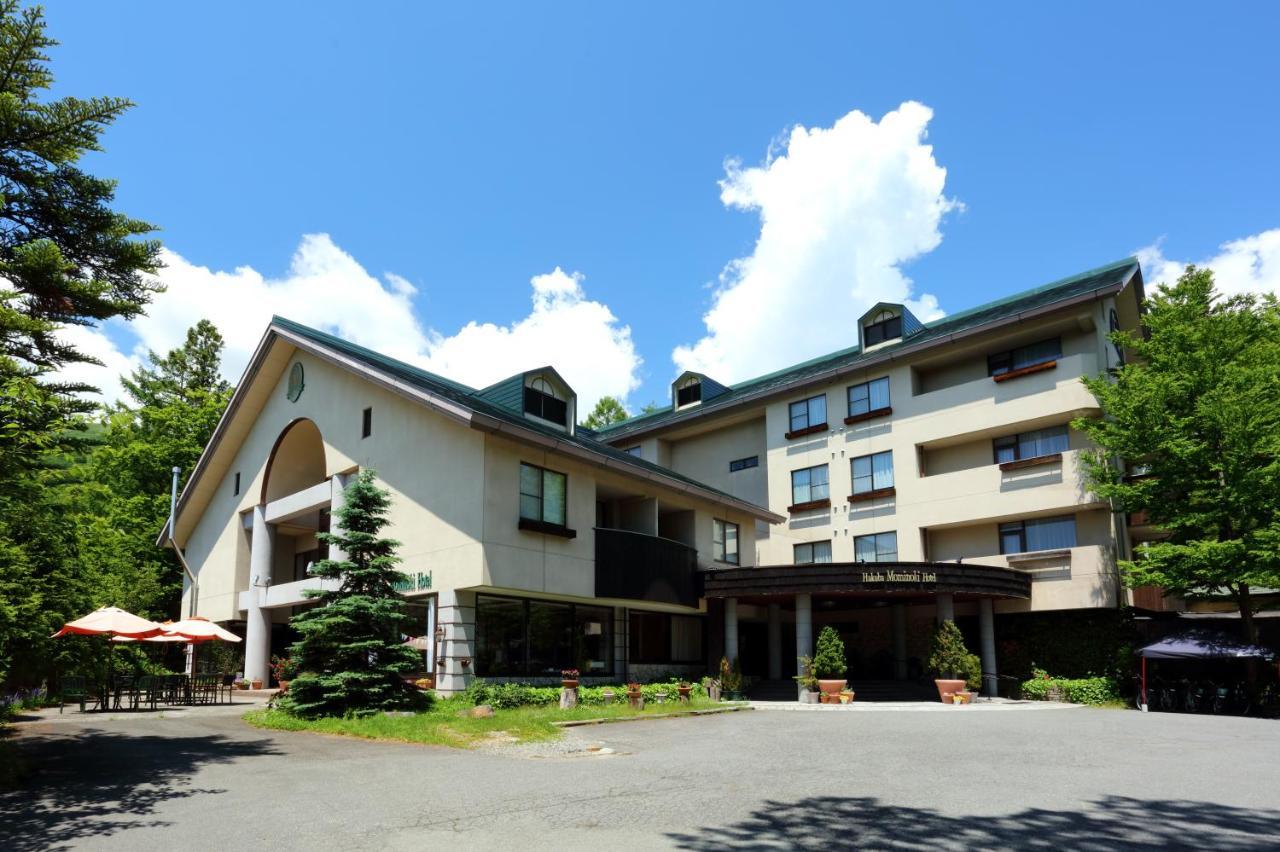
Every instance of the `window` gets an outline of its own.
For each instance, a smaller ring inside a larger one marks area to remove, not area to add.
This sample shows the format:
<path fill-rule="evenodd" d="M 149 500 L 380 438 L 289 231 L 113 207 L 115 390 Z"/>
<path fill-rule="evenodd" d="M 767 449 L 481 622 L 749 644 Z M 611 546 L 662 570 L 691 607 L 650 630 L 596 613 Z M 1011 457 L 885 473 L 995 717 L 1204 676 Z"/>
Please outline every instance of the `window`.
<path fill-rule="evenodd" d="M 830 563 L 832 559 L 832 546 L 829 540 L 794 545 L 794 564 Z"/>
<path fill-rule="evenodd" d="M 521 462 L 520 471 L 520 515 L 521 519 L 562 527 L 566 525 L 567 478 L 565 474 L 548 470 Z"/>
<path fill-rule="evenodd" d="M 735 564 L 739 564 L 739 525 L 735 523 L 713 519 L 713 558 L 717 561 Z"/>
<path fill-rule="evenodd" d="M 994 461 L 999 464 L 1024 459 L 1030 459 L 1065 452 L 1068 448 L 1068 428 L 1064 425 L 997 438 L 993 442 Z"/>
<path fill-rule="evenodd" d="M 372 407 L 363 408 L 362 417 L 362 439 L 370 437 L 372 429 Z"/>
<path fill-rule="evenodd" d="M 851 460 L 853 487 L 853 495 L 861 494 L 893 487 L 894 481 L 892 451 L 884 452 L 855 458 Z"/>
<path fill-rule="evenodd" d="M 1061 357 L 1061 338 L 1054 338 L 988 356 L 989 375 L 996 376 L 1024 368 L 1054 361 Z"/>
<path fill-rule="evenodd" d="M 1000 553 L 1006 554 L 1070 548 L 1076 545 L 1076 529 L 1074 515 L 1051 518 L 1004 523 L 999 525 Z"/>
<path fill-rule="evenodd" d="M 752 468 L 756 468 L 759 464 L 759 459 L 757 455 L 729 461 L 729 472 L 736 472 Z"/>
<path fill-rule="evenodd" d="M 695 616 L 672 615 L 631 610 L 629 621 L 629 660 L 633 663 L 703 663 L 703 619 Z"/>
<path fill-rule="evenodd" d="M 875 317 L 873 322 L 864 327 L 864 346 L 873 346 L 886 341 L 902 337 L 902 318 L 886 310 L 878 313 Z"/>
<path fill-rule="evenodd" d="M 641 445 L 635 445 L 637 446 L 630 447 L 623 450 L 624 453 L 637 457 L 641 456 Z"/>
<path fill-rule="evenodd" d="M 794 433 L 827 426 L 826 407 L 826 398 L 824 394 L 804 400 L 791 403 L 789 409 L 790 432 Z"/>
<path fill-rule="evenodd" d="M 854 543 L 855 559 L 860 562 L 898 562 L 896 531 L 854 537 Z"/>
<path fill-rule="evenodd" d="M 829 499 L 828 476 L 827 464 L 793 471 L 791 475 L 793 496 L 793 504 L 802 504 Z"/>
<path fill-rule="evenodd" d="M 544 420 L 563 425 L 567 424 L 567 406 L 566 402 L 557 398 L 551 385 L 544 378 L 536 378 L 524 388 L 523 407 L 524 412 Z"/>
<path fill-rule="evenodd" d="M 480 676 L 511 676 L 558 677 L 561 669 L 578 668 L 583 675 L 607 675 L 613 672 L 612 610 L 608 608 L 478 595 L 476 599 L 476 674 Z"/>
<path fill-rule="evenodd" d="M 677 407 L 680 407 L 701 401 L 701 383 L 699 379 L 690 377 L 677 390 Z"/>
<path fill-rule="evenodd" d="M 239 495 L 241 487 L 241 476 L 240 472 L 236 472 L 234 476 L 234 486 L 233 495 Z"/>
<path fill-rule="evenodd" d="M 884 377 L 868 382 L 848 387 L 848 413 L 851 417 L 890 407 L 889 377 Z"/>

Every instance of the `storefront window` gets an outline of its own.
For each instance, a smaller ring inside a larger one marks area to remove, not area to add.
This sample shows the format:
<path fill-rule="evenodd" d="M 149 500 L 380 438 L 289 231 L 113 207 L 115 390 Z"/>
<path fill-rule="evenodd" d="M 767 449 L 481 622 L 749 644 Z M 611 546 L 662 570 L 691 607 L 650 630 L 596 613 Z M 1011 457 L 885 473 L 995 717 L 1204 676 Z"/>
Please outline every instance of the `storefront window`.
<path fill-rule="evenodd" d="M 479 595 L 476 600 L 476 675 L 484 677 L 557 677 L 562 669 L 577 668 L 585 675 L 607 675 L 613 672 L 612 610 L 607 608 Z"/>
<path fill-rule="evenodd" d="M 696 616 L 688 616 L 632 611 L 630 615 L 630 661 L 636 663 L 703 663 L 703 618 Z"/>
<path fill-rule="evenodd" d="M 487 676 L 525 675 L 525 605 L 523 601 L 513 599 L 478 596 L 476 611 L 476 673 Z"/>

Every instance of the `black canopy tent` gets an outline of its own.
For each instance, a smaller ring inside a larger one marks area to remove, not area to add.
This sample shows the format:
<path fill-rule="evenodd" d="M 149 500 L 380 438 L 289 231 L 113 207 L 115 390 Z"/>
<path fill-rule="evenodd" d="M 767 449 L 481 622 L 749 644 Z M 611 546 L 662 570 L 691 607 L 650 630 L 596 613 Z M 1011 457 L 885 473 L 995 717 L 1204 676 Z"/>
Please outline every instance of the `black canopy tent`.
<path fill-rule="evenodd" d="M 1141 656 L 1141 684 L 1143 705 L 1147 705 L 1147 659 L 1172 660 L 1251 659 L 1275 660 L 1276 653 L 1263 647 L 1240 642 L 1224 634 L 1206 630 L 1193 630 L 1161 639 L 1136 651 Z"/>

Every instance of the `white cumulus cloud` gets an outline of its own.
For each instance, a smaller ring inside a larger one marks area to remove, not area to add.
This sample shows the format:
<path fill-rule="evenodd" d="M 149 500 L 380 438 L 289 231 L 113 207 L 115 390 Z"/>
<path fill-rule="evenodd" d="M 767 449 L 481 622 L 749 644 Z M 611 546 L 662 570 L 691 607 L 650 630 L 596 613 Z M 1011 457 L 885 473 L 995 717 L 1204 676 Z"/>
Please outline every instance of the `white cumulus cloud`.
<path fill-rule="evenodd" d="M 1280 296 L 1280 227 L 1221 244 L 1218 253 L 1209 258 L 1197 261 L 1170 260 L 1164 256 L 1162 243 L 1158 241 L 1138 251 L 1137 255 L 1143 267 L 1143 276 L 1149 287 L 1158 284 L 1171 284 L 1180 276 L 1189 263 L 1212 269 L 1218 290 L 1228 296 L 1246 293 L 1271 293 Z"/>
<path fill-rule="evenodd" d="M 416 288 L 402 277 L 390 273 L 379 279 L 324 234 L 304 235 L 284 276 L 269 279 L 248 266 L 224 272 L 193 264 L 169 249 L 164 252 L 165 267 L 158 276 L 168 290 L 157 296 L 145 315 L 127 323 L 112 320 L 110 337 L 103 329 L 71 328 L 63 336 L 103 362 L 104 366 L 74 365 L 63 371 L 63 377 L 100 386 L 105 402 L 123 394 L 117 376 L 140 364 L 148 348 L 162 354 L 181 344 L 188 328 L 204 317 L 214 323 L 225 338 L 224 373 L 232 383 L 238 380 L 273 313 L 315 327 L 461 382 L 480 387 L 531 367 L 552 364 L 579 393 L 579 406 L 585 412 L 603 394 L 624 397 L 638 385 L 639 359 L 628 326 L 621 325 L 606 305 L 587 299 L 580 275 L 556 269 L 532 279 L 532 311 L 511 325 L 469 323 L 453 336 L 431 328 L 416 317 L 413 304 Z M 134 343 L 122 346 L 113 341 L 130 338 Z"/>
<path fill-rule="evenodd" d="M 678 369 L 697 369 L 721 381 L 733 382 L 856 344 L 855 318 L 878 301 L 904 302 L 923 321 L 942 316 L 935 296 L 914 293 L 911 280 L 902 272 L 902 265 L 936 248 L 943 239 L 939 227 L 943 216 L 960 205 L 943 194 L 946 173 L 925 141 L 932 111 L 921 103 L 907 102 L 877 120 L 853 110 L 828 128 L 795 127 L 762 165 L 747 167 L 732 159 L 720 184 L 722 201 L 727 207 L 759 213 L 760 231 L 753 253 L 726 264 L 704 321 L 707 333 L 693 344 L 676 347 L 672 356 Z"/>

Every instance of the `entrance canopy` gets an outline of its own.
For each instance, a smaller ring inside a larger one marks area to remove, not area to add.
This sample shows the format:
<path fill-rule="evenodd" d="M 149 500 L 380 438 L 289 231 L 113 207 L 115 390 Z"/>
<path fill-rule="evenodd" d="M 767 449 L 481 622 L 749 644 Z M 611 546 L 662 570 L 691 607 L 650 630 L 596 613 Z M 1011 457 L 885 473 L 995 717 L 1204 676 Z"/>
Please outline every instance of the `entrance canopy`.
<path fill-rule="evenodd" d="M 784 596 L 801 594 L 840 595 L 867 597 L 924 598 L 947 593 L 959 598 L 969 597 L 1030 599 L 1031 579 L 1029 572 L 1011 568 L 952 562 L 887 562 L 827 563 L 710 570 L 703 574 L 705 598 L 742 598 Z"/>
<path fill-rule="evenodd" d="M 1210 631 L 1192 631 L 1168 637 L 1138 650 L 1138 654 L 1145 659 L 1234 659 L 1257 658 L 1270 661 L 1275 659 L 1275 653 L 1265 648 L 1236 641 L 1223 634 Z"/>

